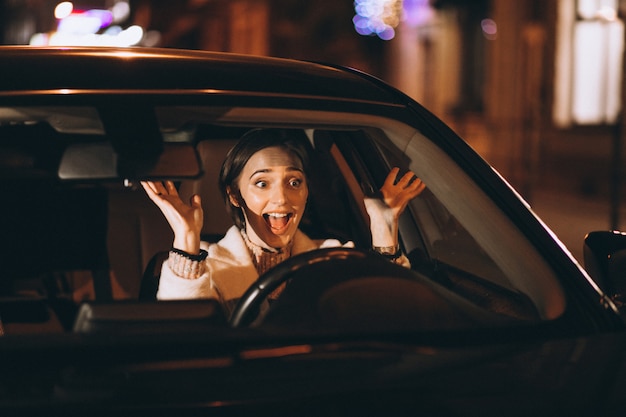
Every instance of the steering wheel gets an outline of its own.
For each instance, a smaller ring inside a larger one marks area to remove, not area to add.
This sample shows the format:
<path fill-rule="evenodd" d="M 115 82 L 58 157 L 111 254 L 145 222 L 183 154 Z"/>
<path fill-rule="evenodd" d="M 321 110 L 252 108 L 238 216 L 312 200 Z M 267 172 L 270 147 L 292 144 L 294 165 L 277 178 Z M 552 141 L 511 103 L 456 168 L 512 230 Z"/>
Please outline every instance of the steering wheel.
<path fill-rule="evenodd" d="M 353 248 L 339 247 L 319 249 L 299 254 L 290 258 L 269 270 L 257 279 L 248 289 L 241 298 L 231 314 L 229 322 L 232 327 L 243 327 L 248 325 L 254 321 L 259 315 L 261 305 L 270 294 L 283 283 L 289 279 L 296 277 L 299 270 L 305 267 L 328 261 L 337 260 L 362 260 L 373 256 L 369 251 Z"/>

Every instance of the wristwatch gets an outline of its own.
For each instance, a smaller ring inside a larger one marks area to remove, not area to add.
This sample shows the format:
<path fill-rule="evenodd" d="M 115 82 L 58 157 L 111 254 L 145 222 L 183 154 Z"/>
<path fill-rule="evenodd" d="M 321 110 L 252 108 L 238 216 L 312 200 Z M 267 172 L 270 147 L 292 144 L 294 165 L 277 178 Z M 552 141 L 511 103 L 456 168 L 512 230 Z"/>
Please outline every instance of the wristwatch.
<path fill-rule="evenodd" d="M 397 244 L 393 246 L 373 246 L 373 250 L 387 258 L 391 260 L 394 260 L 400 257 L 402 253 L 399 244 Z"/>

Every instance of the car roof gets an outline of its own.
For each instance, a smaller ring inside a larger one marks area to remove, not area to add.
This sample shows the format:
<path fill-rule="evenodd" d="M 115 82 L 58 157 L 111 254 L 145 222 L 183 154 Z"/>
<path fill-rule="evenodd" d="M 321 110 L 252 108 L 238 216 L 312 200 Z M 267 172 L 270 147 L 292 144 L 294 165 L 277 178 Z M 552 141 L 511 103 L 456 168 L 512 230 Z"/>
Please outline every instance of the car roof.
<path fill-rule="evenodd" d="M 27 94 L 47 94 L 79 92 L 103 93 L 112 91 L 153 93 L 179 91 L 211 94 L 231 94 L 292 96 L 296 97 L 305 96 L 350 101 L 397 105 L 406 105 L 405 96 L 396 90 L 385 85 L 375 78 L 355 70 L 331 65 L 287 59 L 216 52 L 157 48 L 62 47 L 42 47 L 0 46 L 0 65 L 3 75 L 0 79 L 0 97 Z"/>

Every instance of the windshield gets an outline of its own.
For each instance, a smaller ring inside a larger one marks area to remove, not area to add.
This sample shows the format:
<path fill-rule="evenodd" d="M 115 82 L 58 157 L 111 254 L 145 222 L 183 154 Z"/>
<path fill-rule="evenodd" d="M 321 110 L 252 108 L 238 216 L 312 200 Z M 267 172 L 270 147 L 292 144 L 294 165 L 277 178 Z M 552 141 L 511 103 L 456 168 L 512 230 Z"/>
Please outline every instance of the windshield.
<path fill-rule="evenodd" d="M 472 315 L 471 326 L 493 326 L 509 320 L 523 322 L 557 319 L 565 310 L 565 295 L 554 273 L 532 243 L 481 188 L 451 158 L 415 127 L 384 117 L 361 114 L 288 109 L 240 108 L 182 105 L 159 105 L 139 113 L 144 117 L 129 124 L 114 122 L 116 113 L 98 106 L 0 107 L 0 179 L 8 192 L 3 198 L 2 228 L 8 241 L 18 242 L 2 254 L 7 273 L 1 284 L 3 300 L 19 298 L 20 302 L 36 303 L 47 297 L 66 297 L 77 307 L 85 301 L 137 301 L 141 296 L 146 275 L 158 276 L 166 260 L 154 256 L 171 249 L 173 236 L 170 226 L 134 179 L 114 168 L 122 154 L 131 165 L 145 162 L 145 157 L 166 145 L 186 144 L 192 146 L 199 169 L 190 171 L 187 157 L 166 151 L 168 171 L 141 171 L 144 177 L 157 180 L 172 178 L 183 200 L 199 193 L 203 206 L 202 240 L 216 246 L 234 224 L 217 185 L 221 165 L 229 150 L 252 128 L 287 127 L 303 134 L 315 155 L 315 181 L 311 182 L 305 217 L 299 228 L 313 240 L 333 239 L 368 252 L 371 248 L 369 218 L 362 201 L 381 187 L 391 167 L 413 172 L 425 183 L 427 189 L 409 203 L 399 222 L 399 242 L 412 277 L 444 302 Z M 342 285 L 341 297 L 394 282 L 368 279 L 355 287 Z M 78 314 L 66 314 L 58 321 L 61 332 L 73 330 Z M 69 182 L 63 175 L 69 149 L 75 172 Z M 398 303 L 406 308 L 425 301 L 404 297 Z M 44 255 L 32 259 L 32 247 L 49 248 Z M 113 165 L 110 177 L 99 175 Z M 14 200 L 25 201 L 27 206 L 15 207 Z M 2 314 L 5 326 L 12 321 Z M 459 321 L 451 327 L 469 325 Z M 395 288 L 405 288 L 397 281 Z"/>

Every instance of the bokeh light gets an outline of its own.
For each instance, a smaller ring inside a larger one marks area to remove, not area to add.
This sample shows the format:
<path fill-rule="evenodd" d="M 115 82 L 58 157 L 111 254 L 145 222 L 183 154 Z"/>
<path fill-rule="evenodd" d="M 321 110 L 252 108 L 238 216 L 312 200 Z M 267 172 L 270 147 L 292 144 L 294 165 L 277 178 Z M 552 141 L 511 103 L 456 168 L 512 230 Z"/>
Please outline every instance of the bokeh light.
<path fill-rule="evenodd" d="M 394 38 L 396 33 L 396 29 L 401 22 L 413 27 L 425 25 L 433 21 L 435 14 L 429 0 L 354 0 L 355 15 L 353 21 L 355 31 L 361 35 L 368 36 L 377 36 L 383 40 L 390 40 Z"/>
<path fill-rule="evenodd" d="M 72 2 L 61 2 L 55 7 L 54 14 L 55 18 L 60 20 L 65 18 L 71 15 L 72 12 L 74 7 Z"/>
<path fill-rule="evenodd" d="M 481 22 L 481 27 L 483 34 L 484 37 L 489 40 L 495 40 L 497 37 L 497 33 L 498 31 L 496 22 L 492 19 L 483 19 Z"/>
<path fill-rule="evenodd" d="M 384 40 L 391 40 L 395 35 L 395 29 L 398 25 L 402 16 L 402 0 L 355 0 L 354 5 L 356 14 L 353 19 L 353 22 L 356 32 L 362 35 L 375 35 Z"/>
<path fill-rule="evenodd" d="M 55 31 L 48 33 L 37 33 L 30 38 L 30 45 L 37 46 L 115 46 L 124 47 L 138 45 L 144 40 L 145 32 L 142 27 L 135 25 L 125 28 L 121 24 L 128 19 L 131 13 L 129 1 L 125 0 L 118 0 L 108 9 L 93 9 L 81 10 L 76 8 L 72 2 L 66 1 L 57 4 L 54 10 L 54 16 L 57 20 L 57 26 Z M 153 46 L 160 39 L 151 32 L 150 41 Z"/>

